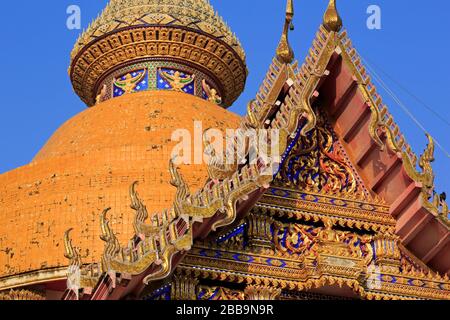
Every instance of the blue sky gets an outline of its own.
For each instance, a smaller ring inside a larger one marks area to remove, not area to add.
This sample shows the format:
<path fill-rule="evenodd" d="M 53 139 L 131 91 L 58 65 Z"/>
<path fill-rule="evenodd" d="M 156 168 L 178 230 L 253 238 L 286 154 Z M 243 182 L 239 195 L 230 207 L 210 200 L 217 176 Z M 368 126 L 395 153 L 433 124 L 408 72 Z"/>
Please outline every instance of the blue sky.
<path fill-rule="evenodd" d="M 0 53 L 0 87 L 2 91 L 0 106 L 0 151 L 0 174 L 29 162 L 57 128 L 74 115 L 84 110 L 85 106 L 73 92 L 67 73 L 70 51 L 80 31 L 66 29 L 67 7 L 72 4 L 81 6 L 83 28 L 106 6 L 107 0 L 76 0 L 40 1 L 24 0 L 19 3 L 8 1 L 2 2 L 0 38 L 2 42 Z M 419 1 L 403 0 L 338 0 L 339 9 L 354 44 L 362 55 L 375 66 L 377 71 L 404 103 L 446 150 L 450 150 L 449 132 L 450 112 L 450 62 L 447 55 L 450 50 L 448 16 L 450 9 L 450 0 Z M 229 24 L 240 39 L 247 53 L 247 61 L 250 72 L 245 92 L 230 110 L 243 115 L 247 101 L 253 98 L 267 70 L 278 42 L 284 18 L 285 0 L 210 0 L 214 6 Z M 296 0 L 295 32 L 291 34 L 291 41 L 298 59 L 302 61 L 311 43 L 327 4 L 327 0 Z M 427 143 L 424 134 L 403 111 L 384 94 L 384 98 L 401 129 L 416 152 L 421 153 Z M 450 160 L 441 150 L 437 149 L 435 166 L 438 190 L 450 190 Z M 373 4 L 380 6 L 382 13 L 382 30 L 370 30 L 366 27 L 367 7 Z M 412 92 L 443 118 L 439 118 L 403 91 L 398 84 Z"/>

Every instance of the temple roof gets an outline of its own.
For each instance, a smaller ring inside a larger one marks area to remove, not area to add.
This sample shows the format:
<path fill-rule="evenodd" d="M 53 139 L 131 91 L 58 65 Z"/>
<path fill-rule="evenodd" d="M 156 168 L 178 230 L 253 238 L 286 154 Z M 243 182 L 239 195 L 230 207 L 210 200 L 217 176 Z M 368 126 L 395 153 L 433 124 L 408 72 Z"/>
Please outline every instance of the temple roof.
<path fill-rule="evenodd" d="M 339 190 L 333 190 L 334 183 L 330 187 L 317 189 L 321 195 L 303 195 L 294 203 L 296 214 L 309 215 L 298 209 L 302 200 L 322 198 L 326 202 L 335 197 L 331 202 L 335 207 L 349 202 L 369 201 L 358 209 L 334 209 L 330 211 L 326 204 L 312 204 L 319 219 L 341 221 L 343 226 L 380 230 L 384 228 L 397 237 L 405 248 L 434 270 L 444 274 L 449 272 L 448 257 L 449 234 L 448 207 L 442 199 L 433 198 L 433 172 L 431 166 L 433 159 L 433 141 L 429 136 L 429 143 L 417 164 L 417 157 L 406 142 L 373 85 L 345 31 L 340 32 L 341 24 L 335 1 L 331 0 L 310 52 L 301 68 L 292 58 L 286 30 L 292 19 L 291 1 L 288 1 L 285 29 L 281 42 L 282 50 L 278 50 L 260 90 L 248 107 L 248 113 L 241 121 L 241 128 L 266 128 L 281 130 L 280 148 L 284 151 L 281 161 L 286 164 L 291 154 L 298 155 L 308 150 L 293 150 L 300 137 L 306 137 L 313 131 L 321 128 L 318 110 L 326 115 L 340 142 L 335 148 L 342 146 L 346 151 L 346 162 L 336 160 L 343 157 L 330 153 L 331 148 L 324 150 L 334 160 L 329 164 L 335 167 L 339 161 L 347 172 L 341 184 L 336 185 Z M 218 226 L 226 226 L 236 221 L 239 213 L 252 207 L 255 202 L 255 188 L 241 190 L 237 181 L 241 181 L 242 168 L 217 168 L 210 168 L 209 172 L 221 172 L 221 176 L 229 176 L 222 183 L 226 185 L 237 179 L 232 185 L 237 188 L 231 192 L 245 195 L 244 200 L 234 203 L 235 211 L 227 212 L 230 217 L 225 219 L 220 214 L 213 216 Z M 161 275 L 155 264 L 149 264 L 146 275 L 147 282 L 155 278 L 147 273 Z M 380 215 L 363 213 L 381 200 Z M 281 210 L 279 196 L 290 192 L 281 190 L 273 195 L 278 198 L 276 210 Z M 357 175 L 353 184 L 349 179 L 353 170 Z M 364 186 L 359 193 L 352 189 L 354 185 Z M 178 198 L 173 202 L 182 208 L 178 201 L 188 201 Z M 300 185 L 299 192 L 309 192 Z M 111 263 L 121 258 L 109 257 Z M 203 236 L 209 233 L 210 229 L 202 232 Z M 195 222 L 196 213 L 192 212 L 192 218 Z M 335 211 L 342 212 L 342 216 L 337 216 Z M 333 182 L 340 178 L 330 177 Z M 267 185 L 259 187 L 267 190 Z M 261 189 L 256 194 L 261 197 Z M 294 215 L 291 209 L 289 216 Z M 137 264 L 142 265 L 142 259 Z"/>
<path fill-rule="evenodd" d="M 140 292 L 144 283 L 165 278 L 192 247 L 195 239 L 204 238 L 213 231 L 229 226 L 246 215 L 254 206 L 286 213 L 286 217 L 312 218 L 325 224 L 332 222 L 351 229 L 385 233 L 399 241 L 403 252 L 410 258 L 419 261 L 421 271 L 427 269 L 427 278 L 448 282 L 448 277 L 442 277 L 432 272 L 449 273 L 450 236 L 447 203 L 434 192 L 434 174 L 432 168 L 434 146 L 432 138 L 428 136 L 428 145 L 420 158 L 414 154 L 377 92 L 346 32 L 341 30 L 342 24 L 335 1 L 331 0 L 308 56 L 300 67 L 293 59 L 293 53 L 288 40 L 288 29 L 293 17 L 292 0 L 288 0 L 285 28 L 275 57 L 255 99 L 249 103 L 247 115 L 241 119 L 240 128 L 276 129 L 280 131 L 279 145 L 283 152 L 280 169 L 289 167 L 291 156 L 301 156 L 309 151 L 319 150 L 318 163 L 330 160 L 322 169 L 335 168 L 327 177 L 319 177 L 315 186 L 316 171 L 303 185 L 295 177 L 297 172 L 284 172 L 286 177 L 271 185 L 280 172 L 272 176 L 264 175 L 267 164 L 261 160 L 258 164 L 223 167 L 210 163 L 208 167 L 209 180 L 198 193 L 188 194 L 188 184 L 170 161 L 171 182 L 177 189 L 170 209 L 149 218 L 143 202 L 137 197 L 133 183 L 130 194 L 136 214 L 133 223 L 135 234 L 127 246 L 121 247 L 114 229 L 123 227 L 112 223 L 105 210 L 100 219 L 105 247 L 101 263 L 95 265 L 97 273 L 92 272 L 92 267 L 83 270 L 91 289 L 100 283 L 92 297 L 103 298 L 122 298 L 131 292 Z M 81 267 L 80 253 L 73 246 L 66 231 L 66 254 L 72 266 Z M 124 285 L 105 289 L 108 284 L 102 277 L 110 277 L 109 270 L 128 275 Z M 55 144 L 41 154 L 44 159 L 56 151 L 66 150 Z M 311 139 L 323 143 L 325 148 L 304 148 Z M 300 210 L 307 202 L 310 210 Z M 325 136 L 320 133 L 325 129 L 329 130 Z M 412 274 L 416 279 L 423 275 Z"/>

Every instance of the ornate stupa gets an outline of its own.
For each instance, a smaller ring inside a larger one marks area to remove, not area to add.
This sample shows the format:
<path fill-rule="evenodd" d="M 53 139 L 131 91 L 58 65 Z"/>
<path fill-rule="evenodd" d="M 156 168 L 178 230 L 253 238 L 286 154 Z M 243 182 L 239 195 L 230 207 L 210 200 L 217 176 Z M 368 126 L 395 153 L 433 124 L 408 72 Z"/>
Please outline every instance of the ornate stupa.
<path fill-rule="evenodd" d="M 0 206 L 1 210 L 0 237 L 0 281 L 3 287 L 55 282 L 66 277 L 67 260 L 64 256 L 63 234 L 70 227 L 80 232 L 75 238 L 89 262 L 99 261 L 103 249 L 97 215 L 106 207 L 114 207 L 115 222 L 122 226 L 118 234 L 120 241 L 127 241 L 133 231 L 128 191 L 130 184 L 136 181 L 147 187 L 140 192 L 150 212 L 157 212 L 171 206 L 176 190 L 170 185 L 169 162 L 173 148 L 178 142 L 170 140 L 175 129 L 188 129 L 193 138 L 201 128 L 194 128 L 194 121 L 199 121 L 204 128 L 236 128 L 240 118 L 224 109 L 237 98 L 244 88 L 247 73 L 244 53 L 237 39 L 207 0 L 112 0 L 103 12 L 80 37 L 73 50 L 69 73 L 76 93 L 90 107 L 65 123 L 54 134 L 30 164 L 0 176 Z M 181 166 L 181 172 L 193 191 L 202 186 L 207 177 L 206 165 Z"/>
<path fill-rule="evenodd" d="M 243 91 L 247 74 L 243 50 L 235 36 L 206 0 L 111 0 L 106 9 L 79 38 L 73 51 L 69 73 L 76 93 L 90 107 L 66 123 L 55 133 L 30 164 L 0 176 L 0 299 L 127 300 L 217 300 L 450 299 L 450 224 L 445 192 L 440 194 L 434 188 L 434 141 L 430 135 L 424 152 L 418 157 L 412 150 L 380 96 L 349 37 L 334 0 L 330 0 L 312 46 L 302 65 L 297 61 L 288 36 L 293 27 L 294 0 L 287 0 L 285 23 L 275 55 L 255 99 L 249 102 L 246 116 L 240 117 L 226 110 Z M 254 130 L 260 139 L 263 133 L 278 133 L 262 141 L 271 150 L 279 149 L 280 157 L 258 156 L 252 162 L 250 139 L 240 139 L 239 162 L 223 164 L 221 155 L 203 135 L 204 128 Z M 173 150 L 178 141 L 171 135 L 178 129 L 186 129 L 189 137 L 204 143 L 209 156 L 206 164 L 175 164 Z"/>
<path fill-rule="evenodd" d="M 214 10 L 208 0 L 186 0 L 164 1 L 155 0 L 139 1 L 112 0 L 101 14 L 79 38 L 72 53 L 71 67 L 69 71 L 75 91 L 87 105 L 92 106 L 97 102 L 106 100 L 123 94 L 127 89 L 125 78 L 130 72 L 134 72 L 129 79 L 130 86 L 137 81 L 138 86 L 133 86 L 133 91 L 143 91 L 165 89 L 168 80 L 173 78 L 173 74 L 168 74 L 174 70 L 181 72 L 180 77 L 189 79 L 180 82 L 192 80 L 189 86 L 178 87 L 178 89 L 200 97 L 208 96 L 211 100 L 217 99 L 224 106 L 230 106 L 243 91 L 247 74 L 245 62 L 245 54 L 238 40 L 223 20 Z M 214 97 L 210 97 L 210 91 L 214 89 Z"/>

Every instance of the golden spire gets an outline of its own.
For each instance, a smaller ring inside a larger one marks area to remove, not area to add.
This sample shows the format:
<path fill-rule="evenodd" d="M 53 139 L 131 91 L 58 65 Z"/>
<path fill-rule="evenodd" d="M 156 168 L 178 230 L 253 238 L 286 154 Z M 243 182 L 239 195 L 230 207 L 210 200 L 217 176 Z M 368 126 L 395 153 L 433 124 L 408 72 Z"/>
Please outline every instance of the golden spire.
<path fill-rule="evenodd" d="M 338 32 L 342 29 L 343 23 L 341 18 L 339 15 L 336 5 L 336 0 L 330 0 L 329 3 L 328 7 L 325 13 L 323 21 L 324 26 L 330 31 Z"/>
<path fill-rule="evenodd" d="M 292 62 L 294 59 L 294 53 L 289 43 L 288 35 L 289 31 L 295 29 L 292 21 L 294 16 L 294 11 L 293 0 L 287 0 L 286 17 L 284 28 L 281 39 L 276 52 L 278 59 L 282 62 L 287 64 Z"/>

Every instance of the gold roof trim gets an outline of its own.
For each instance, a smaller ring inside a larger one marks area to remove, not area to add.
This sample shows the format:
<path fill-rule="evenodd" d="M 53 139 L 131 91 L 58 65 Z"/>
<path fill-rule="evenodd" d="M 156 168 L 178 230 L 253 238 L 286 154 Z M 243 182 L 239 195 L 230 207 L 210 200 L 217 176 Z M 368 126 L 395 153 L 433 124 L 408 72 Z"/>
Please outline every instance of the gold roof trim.
<path fill-rule="evenodd" d="M 86 288 L 90 282 L 92 288 L 100 276 L 99 272 L 91 272 L 98 270 L 105 272 L 113 270 L 120 273 L 126 273 L 132 275 L 140 275 L 153 265 L 159 267 L 144 278 L 145 283 L 166 278 L 173 269 L 172 261 L 174 256 L 182 252 L 190 250 L 193 244 L 193 225 L 214 217 L 219 210 L 225 215 L 211 226 L 212 231 L 235 222 L 237 215 L 236 203 L 243 197 L 268 185 L 272 176 L 262 174 L 268 168 L 264 165 L 250 164 L 245 166 L 231 177 L 205 189 L 195 195 L 191 195 L 185 181 L 175 166 L 174 161 L 170 161 L 171 184 L 177 188 L 176 198 L 172 208 L 154 216 L 149 220 L 147 214 L 143 211 L 144 205 L 135 190 L 135 182 L 130 188 L 130 196 L 132 200 L 132 209 L 136 212 L 134 224 L 136 234 L 134 239 L 141 239 L 138 243 L 131 240 L 128 246 L 122 247 L 118 241 L 107 217 L 110 208 L 103 211 L 101 218 L 102 239 L 105 243 L 105 247 L 100 268 L 97 263 L 81 269 L 81 288 Z M 70 230 L 65 232 L 66 256 L 70 261 L 71 265 L 81 265 L 80 260 L 75 261 L 76 251 L 73 247 L 69 236 Z M 69 269 L 69 279 L 73 276 L 74 269 Z M 180 229 L 180 225 L 184 225 L 186 227 Z"/>
<path fill-rule="evenodd" d="M 302 291 L 314 288 L 318 289 L 327 285 L 347 286 L 353 289 L 357 295 L 364 299 L 408 300 L 415 299 L 449 299 L 450 282 L 447 275 L 441 276 L 437 274 L 402 270 L 399 266 L 405 267 L 404 263 L 400 261 L 403 251 L 396 236 L 389 235 L 367 236 L 361 236 L 356 233 L 344 233 L 334 230 L 333 221 L 327 221 L 319 234 L 312 239 L 314 245 L 301 255 L 291 254 L 283 252 L 283 248 L 275 237 L 271 241 L 275 242 L 275 247 L 271 249 L 254 248 L 250 247 L 243 249 L 232 242 L 220 244 L 205 241 L 197 243 L 180 264 L 176 272 L 192 276 L 198 279 L 207 279 L 233 283 L 259 284 L 288 291 Z M 241 262 L 228 260 L 227 256 L 236 254 L 244 256 L 253 261 L 283 261 L 284 267 L 255 263 L 251 268 Z M 354 241 L 358 241 L 365 244 L 367 252 L 356 250 L 344 242 L 333 240 L 338 234 Z M 294 234 L 302 233 L 301 224 L 279 224 L 281 229 L 294 227 Z M 200 252 L 208 254 L 220 252 L 220 258 L 214 259 L 200 255 Z M 381 278 L 375 284 L 373 278 L 374 274 Z M 393 284 L 388 280 L 397 279 Z M 377 266 L 374 273 L 373 266 Z"/>
<path fill-rule="evenodd" d="M 17 288 L 24 286 L 28 286 L 37 284 L 46 283 L 50 281 L 54 281 L 65 280 L 67 277 L 67 266 L 64 266 L 56 268 L 51 269 L 37 270 L 17 275 L 8 276 L 0 279 L 0 291 L 12 289 Z"/>

